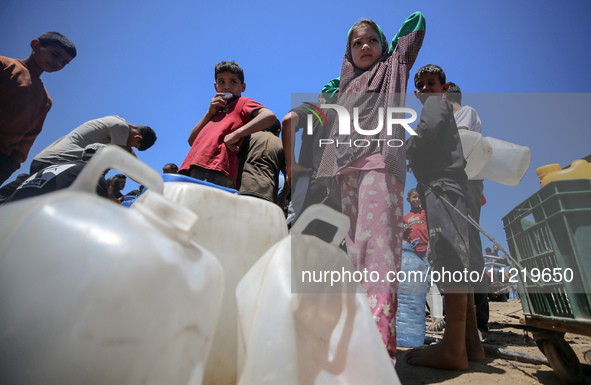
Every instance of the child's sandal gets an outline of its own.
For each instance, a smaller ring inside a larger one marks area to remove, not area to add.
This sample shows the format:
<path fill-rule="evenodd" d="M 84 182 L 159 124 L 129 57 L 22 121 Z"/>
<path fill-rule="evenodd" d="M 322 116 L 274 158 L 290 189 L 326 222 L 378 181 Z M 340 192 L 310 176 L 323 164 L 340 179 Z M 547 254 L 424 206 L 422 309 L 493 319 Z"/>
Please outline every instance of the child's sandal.
<path fill-rule="evenodd" d="M 445 318 L 442 319 L 428 326 L 427 327 L 427 331 L 431 333 L 441 333 L 444 331 L 446 324 Z"/>

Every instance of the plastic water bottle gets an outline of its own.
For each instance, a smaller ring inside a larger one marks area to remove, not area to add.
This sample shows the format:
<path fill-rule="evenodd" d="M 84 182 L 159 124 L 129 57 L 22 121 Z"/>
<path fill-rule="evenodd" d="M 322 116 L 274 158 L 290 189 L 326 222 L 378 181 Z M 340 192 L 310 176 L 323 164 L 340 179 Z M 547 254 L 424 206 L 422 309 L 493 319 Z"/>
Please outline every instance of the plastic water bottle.
<path fill-rule="evenodd" d="M 427 287 L 427 282 L 425 278 L 427 268 L 421 259 L 414 253 L 411 245 L 405 244 L 403 247 L 402 262 L 399 286 L 398 291 L 398 307 L 396 320 L 397 346 L 406 347 L 414 347 L 423 345 L 426 331 L 425 316 L 425 307 Z M 404 272 L 406 277 L 401 273 Z"/>

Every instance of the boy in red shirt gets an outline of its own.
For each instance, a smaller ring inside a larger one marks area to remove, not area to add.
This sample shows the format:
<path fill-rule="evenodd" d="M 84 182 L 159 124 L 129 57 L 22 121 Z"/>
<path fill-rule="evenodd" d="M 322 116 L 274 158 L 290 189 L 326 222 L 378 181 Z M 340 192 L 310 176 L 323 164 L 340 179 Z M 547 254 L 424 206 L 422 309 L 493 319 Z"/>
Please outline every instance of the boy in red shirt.
<path fill-rule="evenodd" d="M 212 100 L 205 115 L 196 125 L 191 132 L 188 140 L 191 148 L 179 170 L 180 174 L 188 175 L 194 178 L 210 182 L 224 187 L 235 188 L 239 163 L 237 153 L 243 137 L 271 126 L 277 119 L 272 111 L 250 98 L 242 97 L 241 93 L 245 91 L 244 74 L 242 69 L 237 63 L 222 61 L 215 66 L 215 80 L 214 87 L 217 93 Z"/>
<path fill-rule="evenodd" d="M 408 243 L 412 243 L 415 239 L 419 239 L 414 251 L 420 259 L 424 262 L 427 267 L 432 267 L 427 255 L 427 251 L 429 243 L 429 235 L 425 210 L 421 207 L 421 200 L 417 189 L 410 189 L 407 194 L 407 199 L 411 206 L 411 211 L 403 217 L 404 227 L 403 237 Z M 427 301 L 432 319 L 436 324 L 443 319 L 443 306 L 441 294 L 437 286 L 431 282 L 431 277 L 429 273 L 427 280 L 429 284 L 427 295 Z M 438 326 L 434 326 L 434 331 L 438 331 Z"/>
<path fill-rule="evenodd" d="M 404 227 L 404 239 L 410 243 L 415 239 L 419 238 L 419 242 L 415 248 L 415 253 L 426 263 L 425 256 L 429 241 L 429 235 L 428 231 L 425 211 L 421 206 L 421 201 L 418 193 L 416 189 L 410 189 L 407 194 L 407 199 L 411 206 L 411 211 L 403 217 Z"/>

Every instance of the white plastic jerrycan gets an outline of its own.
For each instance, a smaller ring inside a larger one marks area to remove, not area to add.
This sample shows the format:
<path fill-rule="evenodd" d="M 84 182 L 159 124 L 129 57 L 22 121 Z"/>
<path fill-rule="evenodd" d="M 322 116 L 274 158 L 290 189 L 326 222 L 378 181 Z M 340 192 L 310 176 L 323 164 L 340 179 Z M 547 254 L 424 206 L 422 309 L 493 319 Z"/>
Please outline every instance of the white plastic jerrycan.
<path fill-rule="evenodd" d="M 215 257 L 190 239 L 190 228 L 198 217 L 191 211 L 168 201 L 160 195 L 163 187 L 162 179 L 155 171 L 118 147 L 108 146 L 94 156 L 70 188 L 0 206 L 0 383 L 7 384 L 163 385 L 200 384 L 223 296 L 223 271 Z M 97 180 L 106 168 L 116 168 L 150 189 L 130 211 L 94 193 Z"/>
<path fill-rule="evenodd" d="M 240 318 L 239 385 L 252 385 L 278 384 L 287 385 L 321 385 L 354 384 L 391 385 L 400 383 L 374 320 L 365 294 L 357 283 L 343 279 L 338 282 L 330 281 L 339 274 L 343 276 L 355 271 L 347 255 L 338 247 L 349 227 L 349 218 L 323 205 L 313 205 L 305 211 L 292 228 L 291 236 L 286 237 L 266 253 L 250 270 L 239 283 L 236 290 Z M 302 234 L 311 221 L 321 220 L 337 228 L 336 234 L 329 244 L 314 236 Z M 308 272 L 313 272 L 315 278 L 308 279 Z M 327 272 L 326 279 L 317 280 Z"/>
<path fill-rule="evenodd" d="M 478 179 L 485 179 L 510 186 L 516 186 L 521 180 L 527 171 L 531 161 L 531 150 L 527 147 L 490 137 L 485 137 L 492 148 L 492 156 L 475 178 Z"/>
<path fill-rule="evenodd" d="M 223 266 L 225 281 L 225 292 L 219 319 L 207 365 L 203 383 L 209 385 L 235 385 L 237 380 L 238 320 L 235 293 L 237 283 L 266 251 L 288 234 L 284 214 L 279 206 L 258 198 L 231 193 L 226 189 L 214 187 L 210 184 L 185 177 L 186 182 L 174 181 L 164 183 L 164 196 L 170 200 L 186 207 L 199 215 L 199 220 L 191 231 L 191 238 L 196 242 L 214 254 Z"/>
<path fill-rule="evenodd" d="M 492 156 L 493 152 L 492 148 L 486 139 L 484 139 L 480 133 L 465 129 L 461 129 L 459 132 L 463 150 L 464 157 L 467 162 L 465 169 L 468 178 L 474 178 L 481 171 Z"/>

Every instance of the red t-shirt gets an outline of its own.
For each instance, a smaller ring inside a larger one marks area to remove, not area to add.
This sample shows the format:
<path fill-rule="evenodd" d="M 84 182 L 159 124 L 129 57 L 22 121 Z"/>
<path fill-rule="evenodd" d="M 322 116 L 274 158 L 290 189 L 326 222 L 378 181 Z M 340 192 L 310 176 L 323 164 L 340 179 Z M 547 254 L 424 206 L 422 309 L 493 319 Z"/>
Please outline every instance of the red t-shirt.
<path fill-rule="evenodd" d="M 404 224 L 404 228 L 411 227 L 411 231 L 410 236 L 406 239 L 410 242 L 418 237 L 420 240 L 415 249 L 417 251 L 426 251 L 428 244 L 429 240 L 426 216 L 425 211 L 421 208 L 412 210 L 403 217 Z"/>
<path fill-rule="evenodd" d="M 249 98 L 243 97 L 239 97 L 228 104 L 224 109 L 219 111 L 203 128 L 196 138 L 179 171 L 185 170 L 189 170 L 191 165 L 195 165 L 206 169 L 220 171 L 236 182 L 238 172 L 239 162 L 236 153 L 229 151 L 227 147 L 224 143 L 224 137 L 241 127 L 252 120 L 251 114 L 254 110 L 265 107 L 263 105 Z M 223 111 L 227 108 L 226 112 Z"/>

